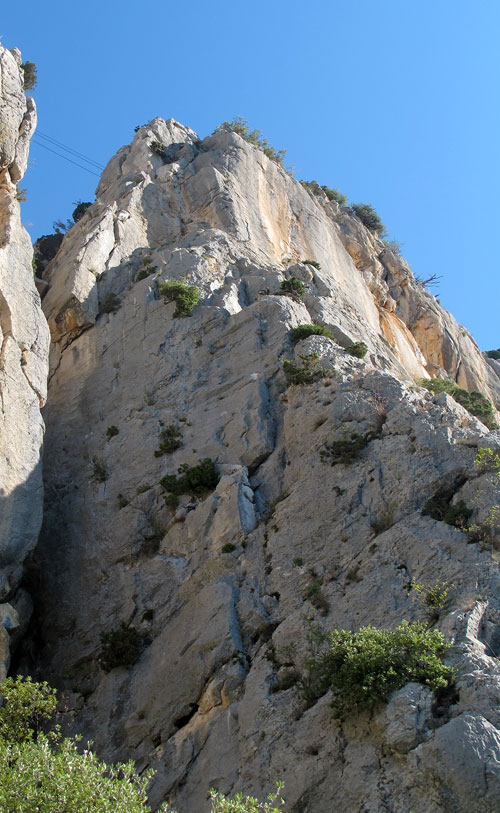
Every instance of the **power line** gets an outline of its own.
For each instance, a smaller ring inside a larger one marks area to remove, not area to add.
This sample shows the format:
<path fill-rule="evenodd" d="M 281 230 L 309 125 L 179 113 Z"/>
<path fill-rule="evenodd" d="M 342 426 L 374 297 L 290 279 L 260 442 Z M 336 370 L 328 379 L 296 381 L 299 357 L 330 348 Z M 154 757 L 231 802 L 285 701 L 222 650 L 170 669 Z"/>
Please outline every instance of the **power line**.
<path fill-rule="evenodd" d="M 95 172 L 87 167 L 86 167 L 79 163 L 49 147 L 41 142 L 33 138 L 33 142 L 42 147 L 73 164 L 78 167 L 100 178 L 100 174 Z"/>
<path fill-rule="evenodd" d="M 50 136 L 43 133 L 37 128 L 36 135 L 47 141 L 58 148 L 70 153 L 89 164 L 93 165 L 100 170 L 104 170 L 104 166 L 90 158 L 59 141 Z"/>

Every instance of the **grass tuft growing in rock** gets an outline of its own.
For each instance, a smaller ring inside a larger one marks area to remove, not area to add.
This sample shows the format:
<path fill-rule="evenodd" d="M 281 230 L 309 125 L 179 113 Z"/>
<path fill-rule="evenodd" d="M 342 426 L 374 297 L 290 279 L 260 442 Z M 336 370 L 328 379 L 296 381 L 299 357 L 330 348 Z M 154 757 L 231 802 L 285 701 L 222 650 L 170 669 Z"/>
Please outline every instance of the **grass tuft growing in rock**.
<path fill-rule="evenodd" d="M 109 475 L 104 460 L 94 455 L 91 462 L 92 468 L 92 477 L 98 482 L 104 482 L 108 479 Z"/>
<path fill-rule="evenodd" d="M 310 324 L 304 324 L 290 330 L 290 337 L 293 344 L 295 344 L 304 339 L 310 336 L 315 335 L 323 336 L 327 338 L 334 339 L 334 336 L 332 332 L 326 328 L 320 325 Z"/>
<path fill-rule="evenodd" d="M 174 313 L 174 318 L 190 316 L 194 308 L 198 303 L 200 299 L 200 294 L 197 287 L 188 285 L 182 282 L 173 281 L 159 283 L 159 292 L 164 298 L 166 302 L 175 302 L 176 306 Z"/>

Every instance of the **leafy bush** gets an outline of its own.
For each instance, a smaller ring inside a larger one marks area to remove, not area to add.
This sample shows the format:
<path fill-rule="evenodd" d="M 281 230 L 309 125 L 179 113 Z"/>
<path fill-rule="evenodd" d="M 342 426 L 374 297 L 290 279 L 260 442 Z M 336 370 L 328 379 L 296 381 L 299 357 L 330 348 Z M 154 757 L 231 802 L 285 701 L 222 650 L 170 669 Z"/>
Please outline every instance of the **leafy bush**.
<path fill-rule="evenodd" d="M 21 66 L 24 72 L 24 90 L 30 90 L 34 89 L 37 83 L 37 70 L 35 62 L 25 61 Z"/>
<path fill-rule="evenodd" d="M 358 358 L 364 358 L 368 350 L 367 346 L 364 342 L 360 341 L 352 344 L 344 348 L 346 352 Z"/>
<path fill-rule="evenodd" d="M 136 282 L 140 281 L 146 278 L 157 271 L 156 266 L 148 265 L 143 268 L 139 270 L 135 278 Z"/>
<path fill-rule="evenodd" d="M 280 287 L 280 291 L 284 294 L 294 296 L 301 299 L 304 294 L 306 289 L 304 284 L 294 276 L 287 280 L 283 280 Z"/>
<path fill-rule="evenodd" d="M 356 203 L 351 205 L 351 210 L 361 221 L 365 227 L 380 237 L 385 231 L 385 226 L 372 206 L 369 204 Z"/>
<path fill-rule="evenodd" d="M 266 156 L 279 165 L 284 168 L 284 159 L 287 151 L 283 149 L 277 150 L 269 144 L 268 140 L 264 138 L 260 130 L 250 130 L 247 122 L 243 117 L 239 116 L 234 118 L 231 122 L 225 121 L 215 129 L 214 134 L 223 131 L 235 132 L 243 138 L 249 143 L 263 151 Z"/>
<path fill-rule="evenodd" d="M 173 511 L 177 508 L 179 504 L 179 500 L 177 495 L 173 493 L 169 493 L 164 495 L 164 499 L 165 505 L 168 509 Z"/>
<path fill-rule="evenodd" d="M 482 542 L 486 543 L 491 542 L 492 538 L 500 531 L 500 505 L 493 505 L 490 509 L 489 513 L 485 520 L 479 524 L 474 524 L 466 529 L 469 542 Z"/>
<path fill-rule="evenodd" d="M 485 473 L 490 472 L 494 473 L 500 478 L 500 454 L 492 449 L 488 448 L 480 448 L 478 451 L 474 462 L 480 473 Z"/>
<path fill-rule="evenodd" d="M 334 201 L 338 203 L 341 207 L 345 207 L 348 199 L 347 196 L 339 192 L 336 188 L 332 189 L 325 185 L 322 185 L 321 188 L 326 195 L 330 201 Z"/>
<path fill-rule="evenodd" d="M 75 202 L 75 208 L 72 214 L 74 223 L 78 222 L 83 216 L 87 210 L 93 204 L 90 202 L 83 202 L 79 200 Z"/>
<path fill-rule="evenodd" d="M 215 489 L 220 479 L 220 476 L 216 469 L 215 463 L 209 457 L 200 461 L 196 466 L 190 467 L 186 464 L 182 464 L 178 469 L 179 477 L 175 475 L 166 475 L 159 482 L 165 490 L 175 495 L 188 494 L 202 494 Z"/>
<path fill-rule="evenodd" d="M 380 436 L 380 432 L 371 431 L 362 436 L 354 432 L 348 437 L 325 444 L 325 448 L 319 451 L 322 462 L 330 461 L 332 466 L 338 463 L 349 464 L 355 462 L 359 457 L 362 451 L 368 444 L 372 440 Z"/>
<path fill-rule="evenodd" d="M 316 609 L 320 611 L 322 615 L 326 615 L 329 609 L 329 603 L 322 590 L 322 578 L 317 577 L 307 585 L 305 592 L 305 597 Z"/>
<path fill-rule="evenodd" d="M 446 581 L 436 581 L 433 585 L 413 582 L 412 587 L 417 593 L 421 602 L 431 619 L 437 620 L 448 601 L 448 593 L 456 586 Z"/>
<path fill-rule="evenodd" d="M 318 335 L 333 339 L 335 338 L 332 332 L 326 328 L 320 325 L 309 324 L 304 324 L 290 330 L 290 337 L 293 344 L 294 344 L 312 335 Z"/>
<path fill-rule="evenodd" d="M 121 300 L 115 293 L 109 292 L 103 301 L 100 306 L 100 314 L 114 313 L 118 311 L 121 304 Z"/>
<path fill-rule="evenodd" d="M 431 631 L 423 623 L 402 621 L 396 630 L 378 629 L 371 626 L 361 627 L 358 632 L 335 630 L 329 633 L 313 630 L 311 636 L 311 653 L 306 662 L 306 672 L 302 679 L 302 692 L 307 700 L 312 700 L 331 690 L 334 713 L 339 716 L 386 701 L 391 693 L 411 681 L 422 682 L 434 690 L 446 688 L 452 681 L 452 670 L 443 663 L 441 658 L 446 652 L 447 644 L 442 634 L 435 630 Z"/>
<path fill-rule="evenodd" d="M 56 692 L 46 682 L 40 683 L 34 683 L 30 677 L 18 676 L 14 678 L 7 678 L 0 685 L 0 694 L 2 702 L 0 709 L 0 738 L 10 741 L 19 743 L 28 741 L 36 737 L 43 723 L 49 720 L 53 715 L 57 706 Z"/>
<path fill-rule="evenodd" d="M 305 259 L 301 261 L 303 264 L 310 265 L 316 269 L 316 270 L 320 270 L 322 268 L 321 267 L 320 263 L 314 260 L 309 259 Z"/>
<path fill-rule="evenodd" d="M 160 436 L 160 442 L 159 449 L 155 451 L 155 457 L 159 457 L 163 455 L 172 453 L 183 445 L 182 440 L 182 433 L 177 425 L 171 424 L 161 431 Z"/>
<path fill-rule="evenodd" d="M 304 385 L 313 383 L 318 380 L 331 375 L 335 375 L 335 371 L 331 369 L 319 368 L 319 357 L 316 352 L 311 354 L 298 354 L 302 364 L 298 366 L 287 360 L 283 360 L 283 368 L 289 385 Z"/>
<path fill-rule="evenodd" d="M 162 157 L 166 154 L 169 146 L 157 140 L 153 140 L 149 145 L 151 150 L 155 153 Z M 137 127 L 135 131 L 141 128 Z"/>
<path fill-rule="evenodd" d="M 144 643 L 143 638 L 139 632 L 133 627 L 128 626 L 126 623 L 122 622 L 118 628 L 110 631 L 101 633 L 101 650 L 98 661 L 105 672 L 108 672 L 115 668 L 122 666 L 127 667 L 136 663 L 139 658 L 143 648 Z"/>
<path fill-rule="evenodd" d="M 108 478 L 108 474 L 107 470 L 106 465 L 103 459 L 93 455 L 91 463 L 92 465 L 92 476 L 96 481 L 101 482 L 105 482 Z"/>
<path fill-rule="evenodd" d="M 498 350 L 494 350 L 486 351 L 485 354 L 486 356 L 495 360 L 500 360 L 500 348 L 496 349 Z"/>
<path fill-rule="evenodd" d="M 119 434 L 119 430 L 117 426 L 116 425 L 113 425 L 109 426 L 106 432 L 106 437 L 108 441 L 113 437 Z"/>
<path fill-rule="evenodd" d="M 424 516 L 428 516 L 438 521 L 442 521 L 461 530 L 465 530 L 469 519 L 474 510 L 468 508 L 463 500 L 461 500 L 454 504 L 451 503 L 451 499 L 446 490 L 442 490 L 428 500 L 421 513 Z"/>
<path fill-rule="evenodd" d="M 199 291 L 197 287 L 188 285 L 182 282 L 171 281 L 165 282 L 159 284 L 159 292 L 164 298 L 166 302 L 175 302 L 176 306 L 174 313 L 174 318 L 190 316 L 194 308 L 198 303 L 200 299 Z"/>
<path fill-rule="evenodd" d="M 39 730 L 42 722 L 50 719 L 56 707 L 55 691 L 45 683 L 33 683 L 30 678 L 19 677 L 14 680 L 9 678 L 0 685 L 3 704 L 0 710 L 0 810 L 5 811 L 40 811 L 44 813 L 61 813 L 68 811 L 84 811 L 88 813 L 116 813 L 119 809 L 131 813 L 149 813 L 146 790 L 154 772 L 149 771 L 140 776 L 135 771 L 132 763 L 110 765 L 100 762 L 87 746 L 81 754 L 77 746 L 78 739 L 61 738 L 58 727 L 47 736 Z M 165 813 L 168 807 L 164 804 L 160 809 Z"/>
<path fill-rule="evenodd" d="M 285 803 L 280 793 L 283 786 L 282 783 L 277 783 L 276 792 L 268 795 L 268 801 L 264 802 L 260 802 L 254 797 L 248 796 L 244 796 L 240 793 L 236 794 L 235 798 L 231 800 L 213 789 L 210 790 L 211 809 L 210 813 L 257 813 L 262 810 L 265 813 L 280 813 L 279 808 L 282 808 Z"/>
<path fill-rule="evenodd" d="M 430 380 L 420 379 L 417 383 L 421 386 L 436 394 L 441 392 L 445 392 L 464 407 L 469 413 L 477 417 L 487 428 L 492 429 L 498 428 L 494 418 L 493 406 L 490 400 L 480 393 L 476 391 L 469 392 L 459 386 L 449 379 L 435 378 Z"/>
<path fill-rule="evenodd" d="M 232 543 L 228 542 L 229 543 L 226 543 L 222 546 L 221 551 L 223 553 L 229 553 L 234 552 L 235 548 L 236 550 L 236 545 Z"/>

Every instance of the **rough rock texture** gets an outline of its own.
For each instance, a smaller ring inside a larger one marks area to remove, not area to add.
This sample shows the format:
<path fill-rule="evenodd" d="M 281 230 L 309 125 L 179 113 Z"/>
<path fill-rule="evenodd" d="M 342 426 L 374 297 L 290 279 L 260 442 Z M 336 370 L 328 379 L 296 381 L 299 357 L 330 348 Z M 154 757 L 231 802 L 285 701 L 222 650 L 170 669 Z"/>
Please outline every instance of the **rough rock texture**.
<path fill-rule="evenodd" d="M 0 370 L 0 602 L 11 602 L 0 604 L 0 677 L 4 677 L 9 661 L 9 639 L 13 632 L 26 626 L 30 615 L 29 602 L 18 589 L 25 557 L 36 544 L 42 518 L 43 494 L 40 452 L 44 428 L 40 410 L 45 401 L 48 364 L 49 334 L 33 279 L 31 241 L 21 224 L 19 203 L 16 197 L 16 183 L 22 178 L 27 164 L 29 141 L 36 124 L 36 112 L 33 100 L 24 95 L 20 53 L 0 48 Z"/>
<path fill-rule="evenodd" d="M 109 759 L 131 757 L 156 769 L 151 801 L 170 799 L 180 813 L 208 810 L 207 788 L 263 794 L 282 778 L 289 811 L 495 811 L 500 790 L 499 576 L 494 541 L 470 544 L 462 531 L 421 514 L 426 501 L 445 486 L 452 501 L 466 500 L 481 523 L 498 500 L 498 486 L 491 474 L 478 474 L 473 462 L 478 447 L 500 441 L 445 393 L 435 396 L 415 386 L 412 379 L 445 370 L 466 386 L 476 387 L 499 403 L 500 379 L 468 335 L 415 282 L 408 266 L 335 204 L 314 196 L 259 151 L 233 133 L 221 132 L 200 143 L 191 129 L 156 118 L 110 161 L 99 184 L 96 201 L 67 235 L 45 275 L 49 287 L 43 303 L 53 340 L 45 457 L 46 505 L 44 526 L 32 574 L 38 597 L 40 624 L 33 642 L 38 673 L 66 691 L 67 725 L 93 738 L 100 754 Z M 409 683 L 382 708 L 334 721 L 327 695 L 307 709 L 294 688 L 285 688 L 291 662 L 304 660 L 309 618 L 326 627 L 391 626 L 426 615 L 410 583 L 434 584 L 438 579 L 454 583 L 449 605 L 437 623 L 453 644 L 448 657 L 456 672 L 457 693 L 438 702 L 427 688 Z M 221 478 L 212 493 L 181 495 L 180 507 L 166 507 L 160 478 L 206 458 L 215 459 Z M 125 621 L 144 635 L 144 648 L 136 664 L 103 672 L 98 663 L 101 633 L 117 629 Z M 158 284 L 169 279 L 199 286 L 201 301 L 189 318 L 173 318 L 175 304 L 162 301 Z M 287 387 L 282 362 L 315 352 L 326 375 L 311 385 Z M 370 432 L 370 441 L 353 463 L 332 465 L 319 454 L 330 441 Z M 313 321 L 331 328 L 336 340 L 313 336 L 292 347 L 289 328 Z M 303 301 L 280 294 L 280 283 L 294 275 L 307 285 Z M 161 433 L 172 424 L 183 434 L 181 447 L 161 455 Z M 362 339 L 369 347 L 365 360 L 354 358 L 342 348 Z M 321 600 L 309 601 L 311 584 L 321 585 Z"/>

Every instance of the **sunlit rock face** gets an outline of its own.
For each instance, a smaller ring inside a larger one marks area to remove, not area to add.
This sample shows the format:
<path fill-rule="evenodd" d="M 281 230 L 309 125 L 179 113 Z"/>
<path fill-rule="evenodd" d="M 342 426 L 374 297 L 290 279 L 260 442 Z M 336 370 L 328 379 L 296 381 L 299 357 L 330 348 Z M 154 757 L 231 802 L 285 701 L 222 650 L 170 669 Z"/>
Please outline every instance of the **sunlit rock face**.
<path fill-rule="evenodd" d="M 27 165 L 29 142 L 36 124 L 36 112 L 33 100 L 25 97 L 20 53 L 15 49 L 11 51 L 0 47 L 0 378 L 0 644 L 0 677 L 4 677 L 9 663 L 10 644 L 26 627 L 31 611 L 31 603 L 25 591 L 19 589 L 24 559 L 36 543 L 42 519 L 43 495 L 41 463 L 41 450 L 44 428 L 40 410 L 45 401 L 48 364 L 49 333 L 34 283 L 32 261 L 33 253 L 29 236 L 21 224 L 19 199 L 22 195 L 19 184 Z"/>
<path fill-rule="evenodd" d="M 354 811 L 496 810 L 500 786 L 500 742 L 498 642 L 498 570 L 493 543 L 468 543 L 465 532 L 421 513 L 428 500 L 443 489 L 453 505 L 463 499 L 474 512 L 469 522 L 484 523 L 497 499 L 497 483 L 473 464 L 479 446 L 497 443 L 496 436 L 445 394 L 433 396 L 413 381 L 446 373 L 500 403 L 500 379 L 469 336 L 414 279 L 408 265 L 337 204 L 312 193 L 237 134 L 222 131 L 200 142 L 193 131 L 172 120 L 154 119 L 111 159 L 101 178 L 95 202 L 67 235 L 44 275 L 48 288 L 43 304 L 52 338 L 45 460 L 46 511 L 35 563 L 39 581 L 35 661 L 40 674 L 64 691 L 69 725 L 91 737 L 102 757 L 135 759 L 140 769 L 153 766 L 152 804 L 168 798 L 180 813 L 209 810 L 208 787 L 264 795 L 283 779 L 288 810 L 317 812 Z M 455 669 L 457 691 L 438 701 L 427 687 L 412 682 L 393 695 L 386 706 L 334 720 L 327 694 L 308 707 L 289 680 L 290 664 L 304 662 L 310 619 L 325 629 L 387 626 L 427 617 L 411 582 L 433 584 L 438 580 L 453 583 L 448 605 L 435 623 L 453 643 L 448 659 Z M 131 663 L 103 670 L 101 635 L 118 630 L 122 622 L 138 630 L 143 642 Z M 205 459 L 214 460 L 220 479 L 205 491 L 187 486 L 176 506 L 165 475 L 182 476 Z M 201 298 L 190 316 L 175 317 L 176 305 L 162 297 L 162 283 L 174 281 L 197 287 Z M 331 442 L 363 435 L 367 443 L 351 461 L 338 463 L 328 452 Z M 303 385 L 288 385 L 282 361 L 301 366 L 305 358 L 322 373 Z M 312 336 L 292 345 L 290 329 L 313 322 L 329 329 L 333 337 Z M 285 295 L 280 285 L 294 277 L 306 286 L 302 297 Z M 360 340 L 368 346 L 364 359 L 353 356 L 345 348 Z M 473 767 L 487 760 L 488 776 Z"/>

